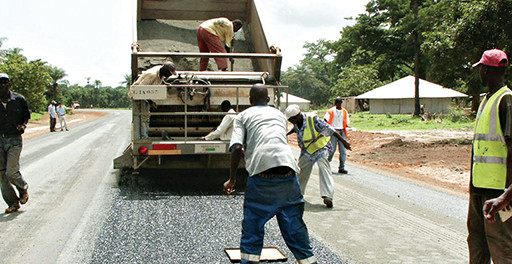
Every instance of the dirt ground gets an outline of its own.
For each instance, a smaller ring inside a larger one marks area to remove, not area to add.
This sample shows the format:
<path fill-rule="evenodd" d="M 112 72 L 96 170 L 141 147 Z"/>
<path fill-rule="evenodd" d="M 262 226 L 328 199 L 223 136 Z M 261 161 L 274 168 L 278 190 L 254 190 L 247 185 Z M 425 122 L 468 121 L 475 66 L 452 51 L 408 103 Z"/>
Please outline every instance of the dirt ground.
<path fill-rule="evenodd" d="M 354 165 L 376 170 L 391 176 L 403 178 L 419 184 L 426 185 L 462 196 L 467 196 L 471 153 L 471 144 L 472 132 L 466 132 L 441 130 L 433 131 L 408 131 L 378 132 L 348 131 L 348 138 L 353 150 L 347 152 L 347 162 Z M 69 129 L 73 130 L 73 125 L 92 120 L 105 115 L 105 112 L 81 110 L 75 110 L 73 114 L 67 115 Z M 39 121 L 29 121 L 24 138 L 30 138 L 49 132 L 48 124 L 49 124 L 47 113 Z M 288 138 L 291 143 L 296 145 L 296 138 L 294 134 Z M 57 124 L 58 133 L 65 133 L 60 131 L 59 121 Z"/>
<path fill-rule="evenodd" d="M 411 181 L 462 196 L 468 196 L 469 171 L 470 167 L 472 132 L 466 132 L 442 130 L 434 131 L 408 131 L 376 132 L 348 131 L 348 140 L 352 147 L 352 151 L 347 151 L 347 163 L 366 168 L 376 170 L 391 176 L 403 178 Z M 292 143 L 296 143 L 296 138 L 289 138 Z"/>
<path fill-rule="evenodd" d="M 67 114 L 66 117 L 67 123 L 69 130 L 72 130 L 72 127 L 77 124 L 95 119 L 99 117 L 107 115 L 107 113 L 98 111 L 92 111 L 76 109 L 71 113 Z M 49 114 L 44 114 L 40 120 L 31 120 L 28 122 L 26 130 L 23 136 L 24 139 L 26 139 L 41 135 L 49 132 Z M 57 118 L 57 123 L 56 127 L 57 133 L 61 133 L 60 128 L 60 123 Z"/>

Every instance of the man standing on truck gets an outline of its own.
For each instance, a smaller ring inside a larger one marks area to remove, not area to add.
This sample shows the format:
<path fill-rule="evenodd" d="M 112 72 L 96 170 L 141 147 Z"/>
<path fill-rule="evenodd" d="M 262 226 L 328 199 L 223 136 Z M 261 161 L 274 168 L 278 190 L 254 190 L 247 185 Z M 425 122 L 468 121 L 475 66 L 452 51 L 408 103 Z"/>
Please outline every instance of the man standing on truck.
<path fill-rule="evenodd" d="M 203 138 L 206 140 L 212 140 L 217 139 L 226 140 L 230 140 L 231 138 L 232 133 L 233 129 L 233 122 L 236 117 L 236 112 L 232 108 L 231 104 L 229 100 L 224 100 L 221 104 L 221 109 L 223 112 L 227 112 L 227 113 L 223 118 L 220 124 L 217 128 L 217 129 L 209 133 L 208 135 Z"/>
<path fill-rule="evenodd" d="M 158 65 L 151 68 L 147 70 L 142 72 L 142 73 L 132 85 L 159 85 L 163 83 L 164 79 L 172 75 L 177 75 L 176 71 L 176 67 L 173 62 L 168 61 L 162 65 Z M 142 101 L 140 105 L 141 117 L 141 139 L 148 138 L 149 123 L 150 115 L 150 103 L 147 101 Z M 132 88 L 130 85 L 129 96 L 131 99 L 133 95 Z"/>
<path fill-rule="evenodd" d="M 330 137 L 337 137 L 346 149 L 351 149 L 350 144 L 337 132 L 323 120 L 314 115 L 306 115 L 301 112 L 299 106 L 294 104 L 289 106 L 285 111 L 286 119 L 294 124 L 293 129 L 288 134 L 297 133 L 298 144 L 301 149 L 301 153 L 299 159 L 299 164 L 300 172 L 298 177 L 302 194 L 304 193 L 312 171 L 313 166 L 316 162 L 319 168 L 320 182 L 320 188 L 321 196 L 325 205 L 329 208 L 333 208 L 333 202 L 334 188 L 333 184 L 332 173 L 328 159 L 329 154 L 332 148 L 330 144 Z"/>
<path fill-rule="evenodd" d="M 197 36 L 198 45 L 200 52 L 223 53 L 231 52 L 232 45 L 232 41 L 234 37 L 234 33 L 242 28 L 242 22 L 238 19 L 231 21 L 226 18 L 222 17 L 208 20 L 204 22 L 198 27 Z M 227 69 L 227 58 L 214 58 L 219 70 L 226 71 Z M 209 58 L 203 57 L 200 60 L 200 71 L 205 71 L 207 69 Z"/>
<path fill-rule="evenodd" d="M 30 113 L 26 99 L 21 95 L 10 91 L 10 79 L 8 75 L 4 73 L 0 73 L 0 99 L 1 103 L 0 108 L 0 185 L 2 196 L 8 207 L 5 211 L 6 214 L 16 212 L 20 208 L 20 204 L 26 204 L 29 198 L 28 191 L 28 184 L 23 178 L 19 170 L 20 165 L 19 163 L 22 146 L 22 135 L 30 118 Z M 15 192 L 13 185 L 15 186 L 18 192 L 19 196 Z"/>
<path fill-rule="evenodd" d="M 325 113 L 324 120 L 330 125 L 346 140 L 347 136 L 347 126 L 350 122 L 348 112 L 342 105 L 342 98 L 338 96 L 335 100 L 335 106 L 331 108 Z M 349 172 L 345 169 L 346 155 L 346 149 L 343 144 L 338 138 L 333 136 L 331 139 L 331 144 L 333 148 L 332 152 L 329 153 L 328 161 L 331 162 L 336 152 L 337 148 L 339 148 L 339 160 L 338 173 L 346 174 Z"/>
<path fill-rule="evenodd" d="M 504 221 L 486 222 L 484 218 L 484 203 L 488 200 L 499 197 L 508 186 L 509 189 L 512 178 L 512 92 L 505 84 L 505 71 L 508 61 L 506 53 L 497 49 L 492 49 L 484 52 L 479 62 L 472 67 L 479 67 L 480 78 L 490 91 L 482 101 L 478 110 L 473 142 L 470 184 L 470 192 L 468 216 L 467 220 L 469 256 L 471 264 L 490 263 L 491 259 L 495 264 L 512 263 L 512 220 Z M 505 205 L 501 203 L 500 207 Z"/>
<path fill-rule="evenodd" d="M 287 123 L 285 116 L 278 110 L 267 105 L 270 99 L 267 88 L 260 84 L 255 84 L 250 91 L 250 101 L 251 107 L 238 114 L 234 123 L 234 128 L 230 144 L 231 158 L 230 179 L 224 183 L 224 192 L 228 195 L 234 192 L 234 188 L 236 181 L 236 174 L 240 160 L 244 152 L 246 168 L 249 174 L 245 191 L 244 209 L 242 225 L 242 234 L 240 243 L 242 263 L 250 263 L 259 262 L 263 244 L 264 226 L 267 221 L 276 216 L 283 237 L 290 250 L 300 263 L 316 263 L 316 258 L 313 253 L 306 225 L 303 220 L 304 202 L 300 189 L 296 174 L 299 169 L 286 139 Z"/>

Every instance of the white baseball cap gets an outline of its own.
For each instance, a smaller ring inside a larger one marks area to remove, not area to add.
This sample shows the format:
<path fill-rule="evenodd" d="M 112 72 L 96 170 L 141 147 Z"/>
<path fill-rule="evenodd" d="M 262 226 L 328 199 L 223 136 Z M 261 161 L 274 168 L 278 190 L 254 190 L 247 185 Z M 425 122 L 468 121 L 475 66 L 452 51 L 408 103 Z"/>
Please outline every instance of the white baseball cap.
<path fill-rule="evenodd" d="M 291 117 L 298 115 L 301 111 L 299 106 L 295 104 L 292 104 L 286 108 L 285 112 L 284 112 L 287 119 L 289 119 Z"/>

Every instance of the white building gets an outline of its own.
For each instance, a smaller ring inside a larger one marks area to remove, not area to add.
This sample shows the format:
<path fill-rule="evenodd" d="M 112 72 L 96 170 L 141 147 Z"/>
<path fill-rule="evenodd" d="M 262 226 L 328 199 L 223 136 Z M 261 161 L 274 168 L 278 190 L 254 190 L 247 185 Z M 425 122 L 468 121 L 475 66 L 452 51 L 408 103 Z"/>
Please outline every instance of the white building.
<path fill-rule="evenodd" d="M 409 114 L 414 113 L 415 107 L 415 78 L 412 76 L 408 76 L 399 80 L 377 88 L 356 97 L 356 99 L 368 99 L 369 103 L 370 113 L 375 114 L 383 114 L 387 113 L 394 114 Z M 436 113 L 449 113 L 449 108 L 453 98 L 461 98 L 468 97 L 467 95 L 451 89 L 420 79 L 419 82 L 419 90 L 420 104 L 424 106 L 425 112 Z"/>
<path fill-rule="evenodd" d="M 286 108 L 286 102 L 288 99 L 288 105 L 295 104 L 299 105 L 301 111 L 309 111 L 310 107 L 311 101 L 305 99 L 291 94 L 288 94 L 282 91 L 280 101 L 281 101 L 280 108 L 283 112 Z"/>

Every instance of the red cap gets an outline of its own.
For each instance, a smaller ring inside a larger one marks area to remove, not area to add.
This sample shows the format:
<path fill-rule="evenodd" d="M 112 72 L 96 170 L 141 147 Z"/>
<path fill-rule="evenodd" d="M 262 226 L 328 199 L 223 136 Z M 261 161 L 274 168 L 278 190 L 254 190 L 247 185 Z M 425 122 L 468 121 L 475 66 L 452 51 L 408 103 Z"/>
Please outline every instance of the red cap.
<path fill-rule="evenodd" d="M 484 52 L 480 61 L 472 65 L 475 67 L 481 64 L 489 66 L 498 67 L 506 67 L 508 64 L 508 58 L 506 54 L 506 53 L 501 50 L 497 49 L 492 49 Z"/>

